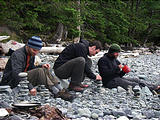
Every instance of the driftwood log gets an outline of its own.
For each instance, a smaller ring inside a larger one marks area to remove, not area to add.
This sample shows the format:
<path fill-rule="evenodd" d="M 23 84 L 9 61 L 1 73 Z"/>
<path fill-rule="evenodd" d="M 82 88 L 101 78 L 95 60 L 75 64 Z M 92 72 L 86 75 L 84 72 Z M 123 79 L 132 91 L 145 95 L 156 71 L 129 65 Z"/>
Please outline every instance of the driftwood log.
<path fill-rule="evenodd" d="M 2 41 L 6 39 L 10 38 L 10 36 L 0 36 L 0 41 Z"/>
<path fill-rule="evenodd" d="M 4 54 L 8 53 L 9 49 L 12 48 L 10 49 L 14 50 L 18 49 L 24 46 L 26 44 L 15 42 L 17 41 L 11 40 L 9 42 L 5 43 L 0 43 L 1 49 Z M 52 47 L 41 47 L 43 48 L 39 51 L 42 53 L 49 53 L 58 54 L 62 52 L 65 47 L 59 46 L 60 47 L 54 46 Z"/>
<path fill-rule="evenodd" d="M 58 54 L 62 52 L 65 47 L 41 47 L 43 48 L 39 51 L 42 53 L 49 53 Z"/>

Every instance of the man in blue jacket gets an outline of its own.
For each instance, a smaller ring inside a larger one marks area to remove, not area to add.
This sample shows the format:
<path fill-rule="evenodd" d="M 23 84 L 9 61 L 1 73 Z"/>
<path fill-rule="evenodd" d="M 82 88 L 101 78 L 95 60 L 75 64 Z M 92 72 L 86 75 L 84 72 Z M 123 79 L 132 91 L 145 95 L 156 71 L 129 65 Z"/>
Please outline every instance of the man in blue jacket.
<path fill-rule="evenodd" d="M 1 83 L 1 85 L 9 85 L 12 87 L 10 88 L 15 88 L 19 83 L 21 80 L 21 78 L 17 75 L 21 72 L 27 72 L 28 74 L 28 81 L 30 82 L 29 86 L 30 94 L 32 95 L 36 95 L 37 91 L 34 87 L 35 86 L 40 85 L 44 85 L 53 93 L 58 97 L 61 97 L 62 99 L 69 100 L 72 96 L 68 93 L 64 92 L 62 87 L 60 85 L 58 80 L 53 76 L 52 76 L 50 72 L 49 73 L 50 65 L 48 64 L 44 64 L 40 66 L 35 66 L 34 63 L 35 59 L 35 55 L 37 55 L 42 47 L 43 46 L 41 38 L 37 36 L 34 36 L 29 39 L 27 44 L 23 47 L 13 52 L 8 61 L 5 67 L 4 74 L 3 72 L 3 77 Z"/>
<path fill-rule="evenodd" d="M 102 46 L 100 42 L 98 41 L 89 42 L 85 41 L 86 42 L 80 43 L 72 44 L 68 46 L 61 52 L 59 56 L 55 62 L 54 66 L 54 70 L 56 75 L 57 76 L 61 79 L 66 79 L 70 77 L 71 77 L 71 81 L 69 87 L 70 90 L 79 91 L 83 91 L 83 88 L 88 86 L 85 85 L 82 85 L 81 82 L 82 82 L 84 78 L 84 74 L 91 79 L 100 80 L 101 80 L 101 76 L 99 75 L 95 75 L 92 71 L 88 63 L 89 60 L 88 55 L 91 56 L 93 56 L 97 54 L 102 48 Z"/>

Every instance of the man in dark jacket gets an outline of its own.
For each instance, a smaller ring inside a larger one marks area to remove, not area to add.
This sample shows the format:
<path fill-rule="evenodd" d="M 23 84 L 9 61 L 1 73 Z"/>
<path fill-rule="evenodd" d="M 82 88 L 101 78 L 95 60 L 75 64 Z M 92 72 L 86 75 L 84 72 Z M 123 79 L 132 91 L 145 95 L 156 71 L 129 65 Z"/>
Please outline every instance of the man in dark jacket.
<path fill-rule="evenodd" d="M 71 81 L 69 87 L 69 89 L 76 91 L 83 91 L 83 88 L 88 86 L 84 85 L 82 85 L 81 82 L 82 82 L 84 78 L 84 74 L 88 75 L 86 76 L 92 79 L 101 80 L 101 76 L 99 75 L 95 75 L 91 70 L 87 61 L 89 61 L 88 56 L 93 56 L 99 52 L 101 50 L 102 46 L 100 42 L 99 41 L 95 41 L 91 42 L 90 43 L 86 41 L 87 42 L 72 44 L 66 47 L 59 56 L 55 62 L 54 66 L 54 70 L 56 75 L 57 76 L 61 79 L 66 79 L 70 77 L 71 77 Z"/>
<path fill-rule="evenodd" d="M 28 81 L 30 82 L 29 87 L 31 96 L 32 95 L 36 95 L 37 91 L 33 86 L 42 85 L 44 85 L 51 90 L 51 92 L 55 94 L 58 97 L 58 94 L 60 94 L 59 98 L 60 96 L 63 99 L 67 98 L 66 99 L 70 98 L 70 96 L 65 96 L 66 93 L 62 94 L 63 92 L 62 88 L 59 83 L 57 79 L 55 79 L 55 77 L 51 75 L 50 71 L 49 73 L 50 66 L 49 64 L 45 64 L 36 67 L 34 64 L 35 59 L 35 55 L 37 55 L 42 47 L 42 42 L 41 38 L 37 36 L 34 36 L 29 39 L 27 44 L 23 47 L 19 49 L 12 53 L 7 63 L 4 71 L 3 76 L 1 83 L 1 85 L 9 85 L 12 87 L 10 88 L 15 88 L 19 83 L 21 80 L 21 78 L 17 75 L 22 72 L 27 72 L 28 74 Z M 68 95 L 68 93 L 66 94 Z"/>
<path fill-rule="evenodd" d="M 156 85 L 149 84 L 144 82 L 145 81 L 140 81 L 139 79 L 127 78 L 123 77 L 126 73 L 130 72 L 130 70 L 128 66 L 126 65 L 123 67 L 119 61 L 118 62 L 117 58 L 121 49 L 119 45 L 117 44 L 112 44 L 108 51 L 108 53 L 104 54 L 104 56 L 98 60 L 98 66 L 99 72 L 102 77 L 102 82 L 104 87 L 109 88 L 115 88 L 119 86 L 123 87 L 124 89 L 128 90 L 128 86 L 131 85 L 129 86 L 136 87 L 134 86 L 139 85 L 140 87 L 144 86 L 148 86 L 150 90 L 154 90 L 158 88 Z"/>

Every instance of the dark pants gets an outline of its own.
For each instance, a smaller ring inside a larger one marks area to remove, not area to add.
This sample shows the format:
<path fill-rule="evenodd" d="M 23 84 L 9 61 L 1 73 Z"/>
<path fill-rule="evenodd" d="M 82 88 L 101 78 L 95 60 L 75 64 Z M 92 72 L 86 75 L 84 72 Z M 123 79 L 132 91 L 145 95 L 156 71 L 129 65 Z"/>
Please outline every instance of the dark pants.
<path fill-rule="evenodd" d="M 151 91 L 155 89 L 156 87 L 156 85 L 150 84 L 144 81 L 138 79 L 130 78 L 126 78 L 122 77 L 124 78 L 116 77 L 118 78 L 115 78 L 107 83 L 108 84 L 106 84 L 103 86 L 111 89 L 112 88 L 118 88 L 116 87 L 120 86 L 126 90 L 127 90 L 129 85 L 133 87 L 137 85 L 139 85 L 141 87 L 147 86 Z"/>
<path fill-rule="evenodd" d="M 75 58 L 71 60 L 70 60 L 62 65 L 56 69 L 54 70 L 56 75 L 57 76 L 61 79 L 69 79 L 67 78 L 71 77 L 71 82 L 70 84 L 74 85 L 78 85 L 82 82 L 84 78 L 84 74 L 85 62 L 86 62 L 84 58 L 82 57 L 79 57 Z"/>
<path fill-rule="evenodd" d="M 48 88 L 51 86 L 53 86 L 57 84 L 58 82 L 58 80 L 53 76 L 51 74 L 48 69 L 44 68 L 37 68 L 29 71 L 27 71 L 28 75 L 28 81 L 34 86 L 40 85 L 44 85 Z"/>

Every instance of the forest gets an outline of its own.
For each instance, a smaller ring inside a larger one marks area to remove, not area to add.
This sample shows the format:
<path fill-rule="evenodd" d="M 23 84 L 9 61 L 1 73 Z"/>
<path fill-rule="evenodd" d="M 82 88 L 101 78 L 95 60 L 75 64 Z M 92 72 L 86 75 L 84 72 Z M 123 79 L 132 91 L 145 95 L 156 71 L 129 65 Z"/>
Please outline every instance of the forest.
<path fill-rule="evenodd" d="M 108 43 L 106 44 L 116 43 L 124 45 L 136 46 L 140 45 L 144 46 L 155 45 L 160 45 L 159 38 L 160 40 L 160 1 L 156 0 L 0 0 L 0 35 L 10 35 L 12 39 L 19 40 L 25 42 L 33 35 L 39 36 L 45 41 L 49 43 L 57 43 L 63 41 L 69 41 L 78 42 L 80 38 L 86 39 L 90 41 L 95 40 L 100 40 L 103 44 Z M 10 32 L 6 32 L 3 28 L 8 28 Z"/>

